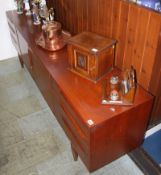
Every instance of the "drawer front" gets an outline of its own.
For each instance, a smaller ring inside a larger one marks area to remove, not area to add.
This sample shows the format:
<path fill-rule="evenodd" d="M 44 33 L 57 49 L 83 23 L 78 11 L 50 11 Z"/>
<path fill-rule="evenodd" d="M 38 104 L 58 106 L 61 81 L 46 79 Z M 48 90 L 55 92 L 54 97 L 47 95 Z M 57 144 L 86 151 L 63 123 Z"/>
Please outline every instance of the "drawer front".
<path fill-rule="evenodd" d="M 64 130 L 69 139 L 70 139 L 71 143 L 75 145 L 76 149 L 79 153 L 81 156 L 83 160 L 85 155 L 86 157 L 89 151 L 89 142 L 87 134 L 82 130 L 80 126 L 73 118 L 73 111 L 71 115 L 71 110 L 69 110 L 69 106 L 63 96 L 62 93 L 54 79 L 53 80 L 51 76 L 50 81 L 51 95 L 52 101 L 51 108 L 55 115 L 58 121 Z"/>
<path fill-rule="evenodd" d="M 22 58 L 24 63 L 29 71 L 30 71 L 31 65 L 29 59 L 28 53 L 29 47 L 27 42 L 19 31 L 17 31 L 17 34 L 20 48 L 21 54 L 20 55 Z"/>
<path fill-rule="evenodd" d="M 68 120 L 70 119 L 67 119 L 67 117 L 64 112 L 62 112 L 61 125 L 69 139 L 72 144 L 75 145 L 75 148 L 79 155 L 83 158 L 89 154 L 89 146 L 86 142 L 86 144 L 82 142 L 85 142 L 83 141 L 81 136 L 79 135 L 80 133 L 78 135 L 78 131 L 74 128 L 76 126 L 70 126 L 74 124 L 69 122 L 72 122 Z"/>
<path fill-rule="evenodd" d="M 64 124 L 70 132 L 71 134 L 72 132 L 72 135 L 77 141 L 82 149 L 83 150 L 86 152 L 89 152 L 89 143 L 90 145 L 89 135 L 82 125 L 83 125 L 78 118 L 75 113 L 67 103 L 64 99 L 62 95 L 61 98 L 61 102 L 60 104 L 62 112 L 62 120 Z"/>
<path fill-rule="evenodd" d="M 73 132 L 68 124 L 68 122 L 65 122 L 67 121 L 63 119 L 61 125 L 69 139 L 70 139 L 72 146 L 74 149 L 78 154 L 81 159 L 85 164 L 87 167 L 88 168 L 89 166 L 90 154 L 89 150 L 85 150 L 81 143 L 77 138 Z"/>
<path fill-rule="evenodd" d="M 21 54 L 19 46 L 19 40 L 18 42 L 17 32 L 15 27 L 10 20 L 8 20 L 8 24 L 10 31 L 11 38 L 12 42 L 16 49 L 19 54 Z"/>
<path fill-rule="evenodd" d="M 50 82 L 51 86 L 51 94 L 53 98 L 53 101 L 55 98 L 57 106 L 58 104 L 59 110 L 61 109 L 57 115 L 56 113 L 56 116 L 60 124 L 61 124 L 65 131 L 71 141 L 76 140 L 80 146 L 80 149 L 81 147 L 82 151 L 87 152 L 87 151 L 89 147 L 89 138 L 87 130 L 83 129 L 85 128 L 80 125 L 83 125 L 79 120 L 75 113 L 65 99 L 62 93 L 54 79 L 51 78 Z"/>
<path fill-rule="evenodd" d="M 90 136 L 90 131 L 85 125 L 79 116 L 74 110 L 72 107 L 67 101 L 63 95 L 62 93 L 61 98 L 60 104 L 63 110 L 67 116 L 70 115 L 71 117 L 79 127 L 83 134 L 84 135 L 85 135 L 86 140 L 90 141 L 89 140 Z"/>
<path fill-rule="evenodd" d="M 61 91 L 54 79 L 53 80 L 51 76 L 50 78 L 50 86 L 51 92 L 54 97 L 55 99 L 56 97 L 57 102 L 60 103 Z"/>

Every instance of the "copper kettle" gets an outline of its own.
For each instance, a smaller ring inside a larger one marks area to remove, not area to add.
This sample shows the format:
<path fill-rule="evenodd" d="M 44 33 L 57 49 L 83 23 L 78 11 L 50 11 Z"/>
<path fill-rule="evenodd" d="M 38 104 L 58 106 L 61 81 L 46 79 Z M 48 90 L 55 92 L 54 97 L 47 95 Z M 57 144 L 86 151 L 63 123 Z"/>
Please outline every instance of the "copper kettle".
<path fill-rule="evenodd" d="M 42 33 L 38 39 L 36 41 L 37 44 L 46 50 L 50 51 L 54 51 L 58 50 L 62 48 L 66 45 L 66 41 L 71 35 L 70 33 L 63 30 L 62 29 L 61 23 L 60 23 L 56 21 L 48 21 L 47 23 L 42 26 Z"/>
<path fill-rule="evenodd" d="M 43 35 L 45 40 L 48 40 L 59 39 L 59 38 L 61 35 L 62 34 L 61 23 L 55 21 L 52 21 L 48 22 L 42 26 Z"/>

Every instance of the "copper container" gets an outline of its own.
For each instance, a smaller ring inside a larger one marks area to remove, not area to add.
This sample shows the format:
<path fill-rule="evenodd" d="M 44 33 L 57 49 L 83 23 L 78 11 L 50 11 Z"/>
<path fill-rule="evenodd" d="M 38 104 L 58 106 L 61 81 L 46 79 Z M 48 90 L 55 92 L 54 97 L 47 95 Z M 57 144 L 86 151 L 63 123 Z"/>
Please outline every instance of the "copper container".
<path fill-rule="evenodd" d="M 62 27 L 60 23 L 56 21 L 52 21 L 48 22 L 49 23 L 43 25 L 42 28 L 42 33 L 38 39 L 36 41 L 37 44 L 46 50 L 53 51 L 59 50 L 59 49 L 63 48 L 66 44 L 66 40 L 71 36 L 70 33 L 66 32 L 62 30 Z"/>
<path fill-rule="evenodd" d="M 48 23 L 43 25 L 42 27 L 43 35 L 46 40 L 50 40 L 59 38 L 61 36 L 62 32 L 61 25 L 60 23 L 55 21 L 50 21 L 52 22 L 48 22 Z"/>

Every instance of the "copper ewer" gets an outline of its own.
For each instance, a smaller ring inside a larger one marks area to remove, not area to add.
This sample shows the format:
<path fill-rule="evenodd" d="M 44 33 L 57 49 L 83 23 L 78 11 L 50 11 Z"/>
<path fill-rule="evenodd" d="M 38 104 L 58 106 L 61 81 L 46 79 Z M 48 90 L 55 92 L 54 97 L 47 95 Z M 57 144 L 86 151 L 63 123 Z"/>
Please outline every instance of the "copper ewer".
<path fill-rule="evenodd" d="M 60 49 L 64 47 L 66 43 L 65 40 L 71 36 L 70 33 L 63 31 L 62 28 L 61 23 L 60 23 L 56 21 L 52 21 L 48 22 L 49 23 L 43 25 L 42 28 L 42 33 L 40 37 L 36 42 L 38 45 L 47 50 L 51 51 L 55 51 Z"/>
<path fill-rule="evenodd" d="M 47 40 L 56 39 L 60 37 L 62 33 L 61 24 L 59 22 L 53 21 L 52 22 L 48 22 L 48 23 L 43 25 L 42 28 L 43 34 L 45 39 Z"/>

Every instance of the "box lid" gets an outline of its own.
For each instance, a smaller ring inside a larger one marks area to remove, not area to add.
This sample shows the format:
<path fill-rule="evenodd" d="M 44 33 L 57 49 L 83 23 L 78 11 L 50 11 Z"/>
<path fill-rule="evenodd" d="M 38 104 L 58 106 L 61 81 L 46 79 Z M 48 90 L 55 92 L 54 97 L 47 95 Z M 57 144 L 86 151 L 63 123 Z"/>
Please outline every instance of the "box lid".
<path fill-rule="evenodd" d="M 70 38 L 67 42 L 68 43 L 83 49 L 84 50 L 88 52 L 91 52 L 92 54 L 96 54 L 110 47 L 116 43 L 116 40 L 107 38 L 96 34 L 95 33 L 87 32 L 83 32 Z"/>

